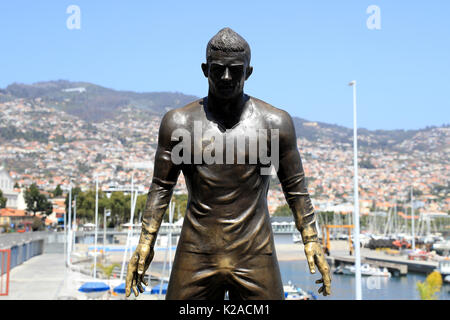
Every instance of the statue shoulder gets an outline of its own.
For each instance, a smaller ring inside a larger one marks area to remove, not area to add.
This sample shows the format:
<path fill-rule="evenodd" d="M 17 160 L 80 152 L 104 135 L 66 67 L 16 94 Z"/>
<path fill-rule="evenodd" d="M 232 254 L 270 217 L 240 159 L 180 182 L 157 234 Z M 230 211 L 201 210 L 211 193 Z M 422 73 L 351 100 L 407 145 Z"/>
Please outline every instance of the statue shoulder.
<path fill-rule="evenodd" d="M 200 112 L 201 112 L 202 104 L 203 99 L 199 99 L 192 102 L 182 107 L 170 110 L 163 117 L 161 121 L 161 128 L 165 130 L 174 130 L 178 128 L 184 128 L 188 127 L 193 118 L 197 117 Z"/>
<path fill-rule="evenodd" d="M 264 118 L 267 122 L 268 126 L 271 128 L 285 128 L 291 126 L 293 122 L 291 117 L 289 113 L 266 102 L 257 98 L 251 97 L 251 100 L 258 111 Z"/>

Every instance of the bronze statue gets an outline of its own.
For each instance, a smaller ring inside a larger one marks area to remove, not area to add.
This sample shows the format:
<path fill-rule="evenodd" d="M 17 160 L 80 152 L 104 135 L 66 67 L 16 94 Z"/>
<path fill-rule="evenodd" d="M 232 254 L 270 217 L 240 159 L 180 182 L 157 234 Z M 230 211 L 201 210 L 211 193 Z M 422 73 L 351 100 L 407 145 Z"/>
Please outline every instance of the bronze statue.
<path fill-rule="evenodd" d="M 315 283 L 323 283 L 318 292 L 329 296 L 331 282 L 330 271 L 317 236 L 315 225 L 315 213 L 305 186 L 305 176 L 296 142 L 295 128 L 289 114 L 243 92 L 244 82 L 250 77 L 253 69 L 250 65 L 250 47 L 242 37 L 229 28 L 223 28 L 208 42 L 206 53 L 206 63 L 202 63 L 202 70 L 209 83 L 208 96 L 193 102 L 182 108 L 171 110 L 165 114 L 160 125 L 158 145 L 155 157 L 154 175 L 144 211 L 139 243 L 129 263 L 126 280 L 126 295 L 130 296 L 131 288 L 136 296 L 144 291 L 142 284 L 146 285 L 144 275 L 152 260 L 154 253 L 153 248 L 162 219 L 170 200 L 180 172 L 184 174 L 189 194 L 187 208 L 170 278 L 166 299 L 223 300 L 227 291 L 230 300 L 267 299 L 277 300 L 284 299 L 284 295 L 267 205 L 267 198 L 271 165 L 276 170 L 287 201 L 295 217 L 296 226 L 301 233 L 310 270 L 314 274 L 316 264 L 323 277 Z"/>

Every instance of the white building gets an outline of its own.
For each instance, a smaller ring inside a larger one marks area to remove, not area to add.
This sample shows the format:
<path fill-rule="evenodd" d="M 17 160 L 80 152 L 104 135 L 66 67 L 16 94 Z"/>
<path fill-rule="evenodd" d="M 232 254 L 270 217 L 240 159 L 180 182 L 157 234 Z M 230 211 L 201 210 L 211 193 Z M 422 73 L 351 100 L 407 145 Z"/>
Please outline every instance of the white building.
<path fill-rule="evenodd" d="M 23 193 L 23 188 L 20 192 L 14 191 L 14 181 L 9 174 L 4 168 L 3 166 L 0 166 L 0 190 L 2 190 L 3 195 L 7 200 L 6 207 L 14 209 L 25 210 L 26 206 Z"/>

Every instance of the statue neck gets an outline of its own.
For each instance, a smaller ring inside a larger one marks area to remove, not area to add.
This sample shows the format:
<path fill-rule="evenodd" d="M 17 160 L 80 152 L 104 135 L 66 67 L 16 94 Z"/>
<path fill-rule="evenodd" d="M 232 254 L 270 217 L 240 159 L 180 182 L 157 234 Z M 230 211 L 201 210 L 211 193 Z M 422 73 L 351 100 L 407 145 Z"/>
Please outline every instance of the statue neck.
<path fill-rule="evenodd" d="M 228 99 L 222 99 L 209 93 L 207 100 L 207 110 L 209 114 L 213 117 L 214 121 L 218 123 L 227 129 L 232 127 L 239 122 L 246 102 L 245 96 L 243 92 L 235 97 Z"/>

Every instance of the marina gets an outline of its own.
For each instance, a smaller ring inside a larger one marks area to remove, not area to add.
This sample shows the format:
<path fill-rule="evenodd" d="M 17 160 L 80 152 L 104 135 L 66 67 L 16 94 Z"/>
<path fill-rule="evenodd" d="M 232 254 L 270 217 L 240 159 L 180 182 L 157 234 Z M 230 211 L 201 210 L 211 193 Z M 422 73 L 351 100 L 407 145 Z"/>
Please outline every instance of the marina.
<path fill-rule="evenodd" d="M 113 240 L 103 247 L 100 240 L 98 244 L 97 274 L 94 279 L 92 266 L 94 254 L 92 243 L 76 243 L 68 266 L 67 267 L 64 251 L 64 234 L 41 234 L 37 233 L 28 235 L 32 239 L 42 241 L 43 252 L 12 268 L 10 274 L 9 295 L 0 297 L 0 299 L 98 299 L 118 300 L 125 299 L 124 290 L 124 276 L 121 271 L 121 264 L 125 251 L 126 237 L 117 242 Z M 367 275 L 362 278 L 362 287 L 364 299 L 420 299 L 416 286 L 417 281 L 424 281 L 427 274 L 435 269 L 441 270 L 444 278 L 449 263 L 443 262 L 409 260 L 401 257 L 393 257 L 384 251 L 361 248 L 362 262 L 382 270 L 386 267 L 391 276 Z M 354 299 L 354 283 L 355 279 L 353 274 L 332 274 L 332 295 L 325 297 L 317 295 L 317 285 L 313 282 L 319 278 L 320 274 L 311 275 L 304 257 L 303 245 L 292 241 L 292 234 L 276 234 L 275 239 L 276 250 L 285 291 L 285 299 Z M 176 236 L 174 236 L 172 244 L 169 248 L 169 241 L 162 236 L 155 251 L 155 257 L 147 273 L 150 284 L 144 293 L 135 298 L 133 294 L 127 299 L 164 299 L 170 272 L 170 267 L 176 248 Z M 339 266 L 351 267 L 354 263 L 354 257 L 345 254 L 348 244 L 346 240 L 331 240 L 332 254 L 327 258 L 334 273 Z M 85 284 L 93 282 L 104 283 L 107 289 L 87 289 L 93 292 L 87 292 L 79 289 Z M 446 300 L 450 299 L 450 285 L 445 282 L 437 298 Z M 103 265 L 114 265 L 107 279 L 104 273 Z M 133 247 L 128 241 L 127 260 Z M 0 243 L 6 244 L 5 237 L 0 237 Z M 395 274 L 398 269 L 401 274 Z"/>
<path fill-rule="evenodd" d="M 438 299 L 449 299 L 447 284 L 450 266 L 448 241 L 439 234 L 428 232 L 408 240 L 408 234 L 397 234 L 395 227 L 389 235 L 386 231 L 360 234 L 361 248 L 355 247 L 355 231 L 352 224 L 321 224 L 319 238 L 333 273 L 332 289 L 336 292 L 330 297 L 320 296 L 317 292 L 318 286 L 310 273 L 306 263 L 303 244 L 293 221 L 274 219 L 271 221 L 277 258 L 279 262 L 285 297 L 289 300 L 340 299 L 357 299 L 361 293 L 355 293 L 355 283 L 359 271 L 362 276 L 360 288 L 366 299 L 387 299 L 388 295 L 382 290 L 393 290 L 392 287 L 403 286 L 403 290 L 409 290 L 408 294 L 391 296 L 391 299 L 417 299 L 419 295 L 416 288 L 419 281 L 424 281 L 427 275 L 435 271 L 440 272 L 444 281 L 444 285 L 438 295 Z M 120 228 L 99 230 L 96 213 L 95 224 L 76 225 L 69 220 L 61 232 L 49 231 L 5 234 L 0 236 L 0 248 L 8 256 L 2 255 L 1 289 L 2 297 L 8 299 L 79 299 L 125 300 L 125 280 L 128 262 L 138 243 L 141 230 L 141 217 L 136 220 L 134 214 L 138 193 L 136 189 L 131 198 L 131 213 L 129 222 L 122 224 Z M 127 299 L 164 299 L 170 276 L 173 260 L 184 219 L 173 222 L 175 203 L 170 203 L 167 222 L 162 223 L 155 244 L 153 260 L 145 276 L 149 285 L 137 298 L 133 294 Z M 54 272 L 34 278 L 46 269 L 48 261 L 52 262 L 51 268 L 59 268 Z M 3 290 L 3 278 L 6 278 L 6 290 Z M 37 293 L 43 290 L 48 291 L 47 295 Z M 338 233 L 338 229 L 345 229 L 346 233 Z M 361 266 L 357 266 L 359 254 Z M 45 280 L 53 285 L 47 286 Z M 50 280 L 49 274 L 55 277 Z"/>

